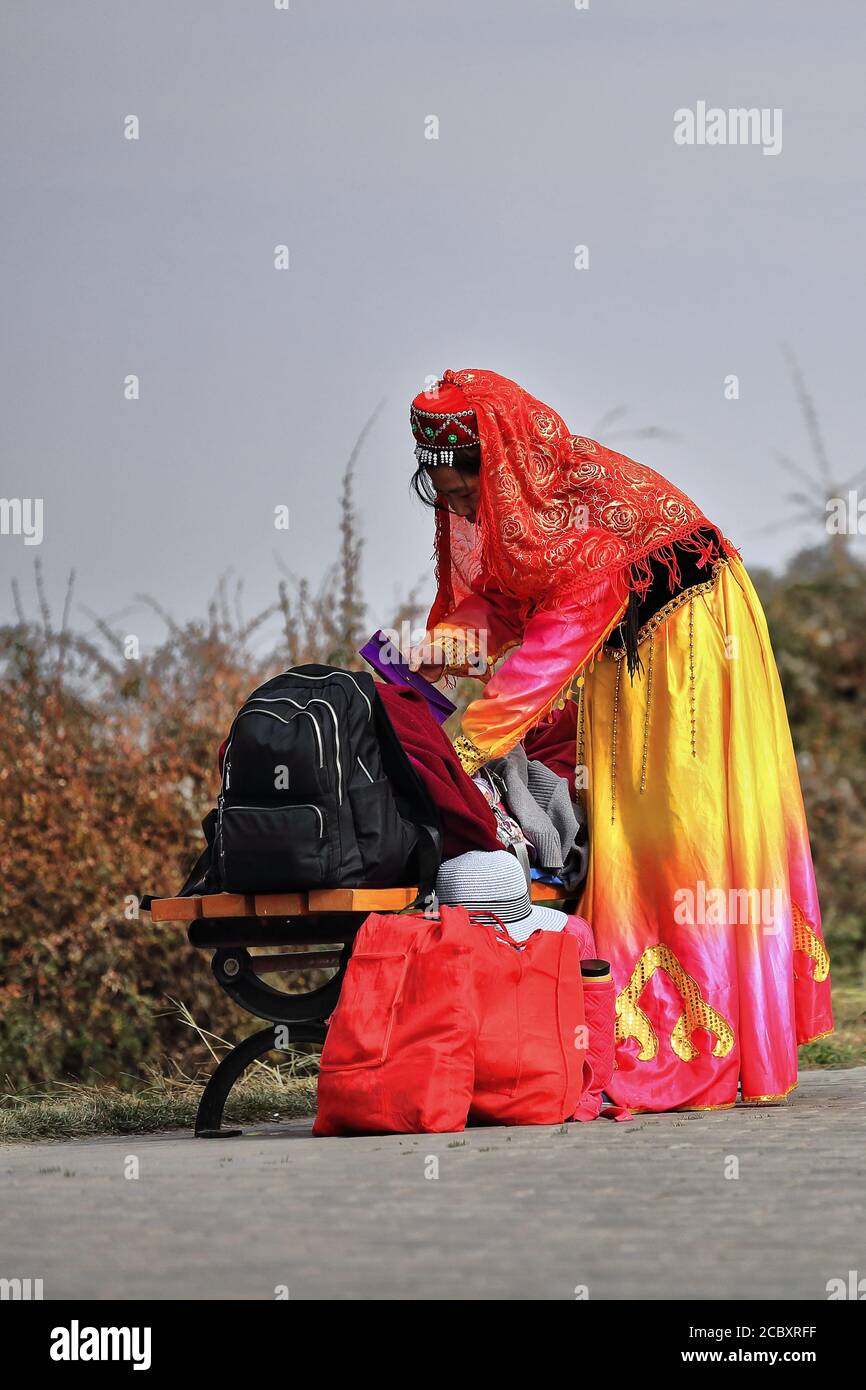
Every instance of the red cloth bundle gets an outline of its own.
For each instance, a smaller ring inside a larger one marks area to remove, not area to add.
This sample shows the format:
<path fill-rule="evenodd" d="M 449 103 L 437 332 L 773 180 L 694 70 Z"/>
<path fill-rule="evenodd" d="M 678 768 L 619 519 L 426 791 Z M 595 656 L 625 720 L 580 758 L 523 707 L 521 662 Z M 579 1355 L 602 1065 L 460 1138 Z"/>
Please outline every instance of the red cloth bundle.
<path fill-rule="evenodd" d="M 449 859 L 471 850 L 495 851 L 503 848 L 496 837 L 496 822 L 488 802 L 463 769 L 449 739 L 433 718 L 423 697 L 410 689 L 382 684 L 377 690 L 396 733 L 439 812 L 443 838 L 443 859 Z"/>
<path fill-rule="evenodd" d="M 561 711 L 557 711 L 549 723 L 542 722 L 525 735 L 523 743 L 528 758 L 542 763 L 559 776 L 568 780 L 571 794 L 575 794 L 576 743 L 577 735 L 577 703 L 569 700 Z"/>

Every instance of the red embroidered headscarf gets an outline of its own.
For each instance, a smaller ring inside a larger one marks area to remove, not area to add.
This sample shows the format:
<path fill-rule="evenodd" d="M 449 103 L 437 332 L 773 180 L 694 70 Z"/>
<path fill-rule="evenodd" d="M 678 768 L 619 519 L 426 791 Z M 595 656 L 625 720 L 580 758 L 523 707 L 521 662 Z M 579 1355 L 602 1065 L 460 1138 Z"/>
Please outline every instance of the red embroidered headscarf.
<path fill-rule="evenodd" d="M 475 415 L 481 450 L 480 497 L 475 526 L 440 506 L 436 516 L 436 563 L 438 590 L 427 624 L 432 628 L 481 582 L 492 582 L 503 592 L 517 599 L 524 614 L 547 596 L 575 597 L 605 574 L 621 585 L 623 601 L 630 590 L 643 595 L 651 581 L 650 557 L 666 564 L 673 586 L 679 579 L 674 542 L 696 551 L 700 568 L 722 555 L 736 553 L 689 498 L 652 469 L 587 438 L 571 435 L 561 416 L 510 380 L 488 370 L 446 371 L 442 379 L 450 414 L 461 404 L 453 389 L 458 388 Z M 436 413 L 436 388 L 412 402 Z"/>

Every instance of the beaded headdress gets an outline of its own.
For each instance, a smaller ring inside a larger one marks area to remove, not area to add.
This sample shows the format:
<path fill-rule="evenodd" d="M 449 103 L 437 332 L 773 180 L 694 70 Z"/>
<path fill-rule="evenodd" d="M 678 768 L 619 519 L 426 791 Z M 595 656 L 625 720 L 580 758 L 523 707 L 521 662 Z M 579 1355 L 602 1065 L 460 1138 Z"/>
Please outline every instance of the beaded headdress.
<path fill-rule="evenodd" d="M 440 382 L 434 387 L 417 395 L 410 405 L 410 423 L 416 443 L 415 456 L 419 464 L 426 467 L 445 466 L 459 466 L 461 452 L 479 445 L 476 415 L 463 391 L 455 385 Z"/>

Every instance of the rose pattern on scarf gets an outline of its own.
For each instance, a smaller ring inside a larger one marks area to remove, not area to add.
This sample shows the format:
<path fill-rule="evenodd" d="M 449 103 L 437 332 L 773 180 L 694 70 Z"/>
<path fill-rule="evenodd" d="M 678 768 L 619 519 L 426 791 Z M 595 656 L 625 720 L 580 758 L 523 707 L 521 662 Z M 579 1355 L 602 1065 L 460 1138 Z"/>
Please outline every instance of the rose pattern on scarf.
<path fill-rule="evenodd" d="M 712 525 L 687 495 L 651 468 L 584 436 L 572 435 L 558 413 L 500 374 L 475 369 L 445 372 L 442 380 L 460 386 L 476 414 L 481 447 L 480 495 L 476 526 L 441 509 L 437 514 L 436 554 L 439 589 L 429 620 L 431 626 L 448 614 L 481 578 L 517 600 L 525 613 L 551 593 L 575 599 L 602 575 L 610 575 L 622 588 L 644 592 L 651 579 L 648 558 L 655 553 L 676 572 L 669 547 L 682 541 L 700 550 L 701 563 L 736 550 L 722 538 L 708 546 L 693 534 Z"/>

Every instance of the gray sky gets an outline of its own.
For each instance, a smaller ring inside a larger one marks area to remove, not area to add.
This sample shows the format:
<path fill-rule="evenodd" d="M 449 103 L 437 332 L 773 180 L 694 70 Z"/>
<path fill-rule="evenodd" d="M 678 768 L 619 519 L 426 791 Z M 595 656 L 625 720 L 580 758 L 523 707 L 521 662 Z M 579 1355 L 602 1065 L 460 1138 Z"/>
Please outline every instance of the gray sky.
<path fill-rule="evenodd" d="M 406 492 L 412 462 L 407 403 L 431 372 L 476 365 L 506 373 L 560 410 L 575 431 L 591 433 L 607 410 L 624 404 L 635 427 L 653 422 L 677 432 L 677 441 L 610 439 L 682 485 L 743 549 L 747 562 L 778 561 L 821 532 L 782 524 L 786 479 L 772 457 L 776 447 L 813 466 L 779 343 L 794 345 L 819 409 L 831 461 L 840 479 L 861 466 L 865 312 L 863 271 L 866 13 L 861 0 L 592 0 L 584 13 L 567 0 L 292 1 L 287 14 L 267 0 L 1 0 L 0 153 L 2 160 L 2 496 L 44 497 L 43 545 L 0 536 L 0 621 L 11 616 L 8 575 L 30 588 L 34 554 L 40 556 L 58 605 L 67 569 L 77 568 L 79 603 L 108 615 L 147 591 L 179 618 L 202 613 L 221 570 L 244 576 L 250 612 L 274 597 L 279 553 L 294 571 L 317 576 L 336 550 L 338 477 L 361 424 L 381 396 L 387 401 L 358 466 L 371 629 L 429 565 L 431 518 Z M 676 146 L 673 112 L 698 103 L 783 109 L 783 152 L 772 158 L 753 146 Z M 120 626 L 152 639 L 160 627 L 141 609 Z M 291 507 L 290 532 L 274 531 L 273 508 Z M 126 374 L 140 375 L 141 400 L 124 400 Z M 291 269 L 273 269 L 273 247 L 289 245 Z M 589 245 L 590 270 L 573 269 L 575 244 Z M 740 400 L 724 399 L 726 374 L 740 376 Z M 123 139 L 126 115 L 140 118 L 140 140 Z M 439 140 L 425 140 L 425 116 L 439 118 Z"/>

